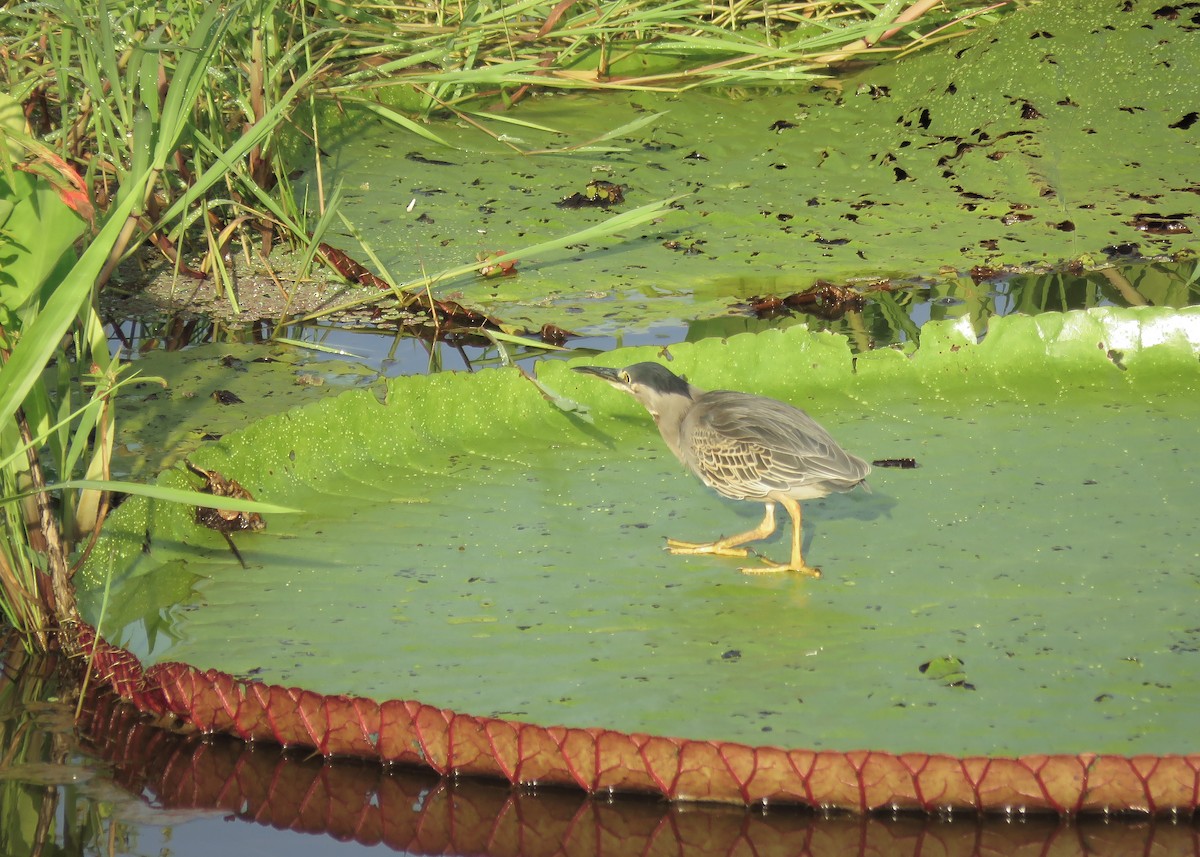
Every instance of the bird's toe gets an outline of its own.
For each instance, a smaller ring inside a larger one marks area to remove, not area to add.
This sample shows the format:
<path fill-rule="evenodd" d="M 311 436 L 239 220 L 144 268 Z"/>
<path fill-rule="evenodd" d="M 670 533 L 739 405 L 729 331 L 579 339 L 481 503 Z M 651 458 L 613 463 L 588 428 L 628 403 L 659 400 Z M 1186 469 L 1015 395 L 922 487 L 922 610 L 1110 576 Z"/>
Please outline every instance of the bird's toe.
<path fill-rule="evenodd" d="M 676 555 L 708 555 L 738 557 L 745 557 L 749 555 L 747 548 L 726 546 L 719 542 L 701 543 L 694 543 L 668 538 L 666 544 L 666 550 Z"/>
<path fill-rule="evenodd" d="M 763 560 L 765 565 L 739 568 L 743 574 L 750 575 L 778 574 L 791 572 L 814 578 L 820 578 L 822 574 L 819 568 L 803 565 L 796 566 L 788 564 L 776 563 L 769 560 Z"/>

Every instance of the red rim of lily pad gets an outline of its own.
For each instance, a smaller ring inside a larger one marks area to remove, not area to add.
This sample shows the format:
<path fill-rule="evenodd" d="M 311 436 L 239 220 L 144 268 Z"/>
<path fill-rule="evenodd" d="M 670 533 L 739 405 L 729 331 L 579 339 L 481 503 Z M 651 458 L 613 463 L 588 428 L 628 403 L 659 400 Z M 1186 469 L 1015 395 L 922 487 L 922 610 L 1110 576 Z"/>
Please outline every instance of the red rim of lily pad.
<path fill-rule="evenodd" d="M 242 680 L 215 670 L 202 671 L 182 663 L 161 663 L 145 669 L 136 656 L 107 642 L 84 623 L 76 635 L 95 679 L 148 715 L 174 718 L 202 733 L 223 733 L 248 741 L 271 741 L 286 747 L 309 747 L 328 757 L 351 757 L 428 768 L 437 773 L 498 778 L 514 785 L 575 786 L 590 794 L 632 793 L 655 794 L 673 801 L 707 801 L 734 804 L 790 804 L 864 812 L 879 810 L 1087 813 L 1092 812 L 1191 812 L 1200 804 L 1200 754 L 1123 756 L 1106 754 L 1053 754 L 1001 757 L 863 751 L 818 751 L 683 739 L 594 728 L 568 728 L 473 716 L 408 700 L 381 702 Z"/>

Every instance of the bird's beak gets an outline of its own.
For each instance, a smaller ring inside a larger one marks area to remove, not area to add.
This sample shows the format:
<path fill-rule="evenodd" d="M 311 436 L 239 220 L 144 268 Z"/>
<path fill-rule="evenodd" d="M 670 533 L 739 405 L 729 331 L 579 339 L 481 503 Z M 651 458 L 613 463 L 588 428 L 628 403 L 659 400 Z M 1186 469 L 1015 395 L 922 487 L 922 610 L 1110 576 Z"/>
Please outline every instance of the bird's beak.
<path fill-rule="evenodd" d="M 576 366 L 571 368 L 575 371 L 596 376 L 619 388 L 623 388 L 627 385 L 620 378 L 618 369 L 606 367 L 594 366 Z"/>

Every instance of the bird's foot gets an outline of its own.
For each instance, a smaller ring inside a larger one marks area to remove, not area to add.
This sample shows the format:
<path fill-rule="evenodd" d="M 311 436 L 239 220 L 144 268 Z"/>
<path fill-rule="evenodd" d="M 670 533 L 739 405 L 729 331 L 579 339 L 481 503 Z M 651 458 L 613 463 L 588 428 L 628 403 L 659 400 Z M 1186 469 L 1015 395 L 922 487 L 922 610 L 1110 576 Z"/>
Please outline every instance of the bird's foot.
<path fill-rule="evenodd" d="M 708 555 L 738 557 L 745 557 L 749 555 L 748 548 L 725 545 L 720 541 L 705 543 L 693 543 L 667 538 L 666 550 L 676 555 Z"/>
<path fill-rule="evenodd" d="M 822 574 L 819 568 L 812 567 L 802 563 L 791 564 L 777 563 L 763 558 L 764 566 L 744 567 L 738 569 L 745 575 L 759 575 L 791 572 L 815 578 L 820 578 Z"/>

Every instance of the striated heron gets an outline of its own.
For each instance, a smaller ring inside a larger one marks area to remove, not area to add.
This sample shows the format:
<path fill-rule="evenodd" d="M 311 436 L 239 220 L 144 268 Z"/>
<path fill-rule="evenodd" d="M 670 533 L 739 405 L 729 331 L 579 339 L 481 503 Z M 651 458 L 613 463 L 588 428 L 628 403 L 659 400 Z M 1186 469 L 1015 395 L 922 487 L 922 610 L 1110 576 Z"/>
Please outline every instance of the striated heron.
<path fill-rule="evenodd" d="M 573 370 L 599 377 L 642 404 L 654 419 L 667 446 L 683 464 L 709 486 L 728 498 L 764 502 L 766 510 L 761 524 L 749 531 L 703 544 L 667 539 L 667 550 L 676 553 L 747 557 L 746 543 L 768 537 L 776 531 L 775 510 L 777 502 L 786 508 L 792 520 L 791 560 L 786 564 L 775 563 L 740 569 L 749 574 L 792 571 L 819 578 L 821 571 L 806 564 L 802 556 L 801 501 L 867 486 L 865 480 L 871 469 L 868 463 L 842 449 L 826 430 L 804 411 L 774 399 L 735 391 L 702 391 L 659 364 L 645 361 L 622 369 L 581 365 Z"/>

